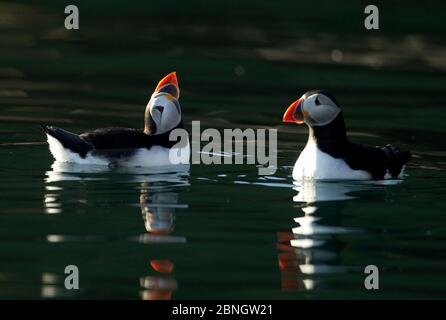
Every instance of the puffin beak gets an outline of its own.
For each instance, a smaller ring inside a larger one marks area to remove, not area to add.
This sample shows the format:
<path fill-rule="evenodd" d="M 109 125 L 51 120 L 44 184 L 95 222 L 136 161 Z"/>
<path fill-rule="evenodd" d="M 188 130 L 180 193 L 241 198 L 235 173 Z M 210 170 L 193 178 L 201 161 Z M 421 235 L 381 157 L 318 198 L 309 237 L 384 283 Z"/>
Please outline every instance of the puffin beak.
<path fill-rule="evenodd" d="M 156 88 L 154 93 L 163 92 L 167 92 L 171 94 L 177 99 L 179 99 L 180 92 L 179 88 L 178 81 L 176 74 L 176 72 L 172 72 L 163 78 L 158 84 Z M 168 87 L 172 87 L 171 86 L 175 87 L 174 91 Z"/>
<path fill-rule="evenodd" d="M 301 99 L 298 99 L 289 106 L 285 113 L 283 117 L 283 122 L 291 122 L 300 124 L 304 123 L 304 115 L 302 111 L 302 106 Z"/>

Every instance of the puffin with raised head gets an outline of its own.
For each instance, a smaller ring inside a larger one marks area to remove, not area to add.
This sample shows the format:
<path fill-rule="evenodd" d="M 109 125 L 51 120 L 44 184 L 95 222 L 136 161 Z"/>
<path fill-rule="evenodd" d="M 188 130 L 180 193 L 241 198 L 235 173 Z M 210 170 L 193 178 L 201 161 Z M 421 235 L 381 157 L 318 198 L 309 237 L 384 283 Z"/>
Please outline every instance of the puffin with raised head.
<path fill-rule="evenodd" d="M 291 104 L 286 111 L 283 117 L 283 122 L 289 122 L 301 124 L 305 123 L 309 128 L 309 137 L 306 145 L 295 163 L 292 176 L 294 180 L 318 179 L 325 180 L 379 180 L 399 177 L 405 164 L 411 159 L 411 153 L 400 149 L 389 144 L 384 147 L 375 147 L 362 145 L 350 142 L 347 136 L 342 110 L 335 97 L 326 90 L 307 91 L 302 97 Z"/>
<path fill-rule="evenodd" d="M 49 148 L 56 161 L 98 165 L 144 167 L 189 163 L 190 151 L 188 137 L 181 139 L 178 134 L 172 142 L 169 136 L 173 130 L 183 128 L 182 113 L 180 105 L 178 101 L 180 94 L 176 73 L 172 72 L 162 79 L 157 86 L 146 107 L 144 121 L 144 128 L 140 129 L 120 127 L 110 127 L 102 128 L 80 134 L 69 132 L 53 126 L 42 126 L 42 130 L 47 136 Z"/>

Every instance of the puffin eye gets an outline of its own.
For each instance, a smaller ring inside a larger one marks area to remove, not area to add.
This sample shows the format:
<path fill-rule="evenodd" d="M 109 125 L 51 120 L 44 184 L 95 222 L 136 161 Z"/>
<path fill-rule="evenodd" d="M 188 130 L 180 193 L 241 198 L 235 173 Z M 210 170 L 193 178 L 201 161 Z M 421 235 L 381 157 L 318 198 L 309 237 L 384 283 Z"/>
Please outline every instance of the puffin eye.
<path fill-rule="evenodd" d="M 156 106 L 152 108 L 155 109 L 157 110 L 162 114 L 164 110 L 164 106 Z"/>
<path fill-rule="evenodd" d="M 321 104 L 318 98 L 319 97 L 316 97 L 315 102 L 316 106 L 319 106 Z"/>

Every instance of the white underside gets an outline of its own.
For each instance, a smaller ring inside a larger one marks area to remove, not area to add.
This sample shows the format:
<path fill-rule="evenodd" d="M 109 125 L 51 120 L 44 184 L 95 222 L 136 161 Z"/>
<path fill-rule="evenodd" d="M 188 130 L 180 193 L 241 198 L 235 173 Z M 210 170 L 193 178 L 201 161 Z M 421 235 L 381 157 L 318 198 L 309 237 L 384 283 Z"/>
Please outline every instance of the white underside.
<path fill-rule="evenodd" d="M 47 134 L 49 148 L 56 161 L 90 165 L 109 165 L 112 163 L 119 166 L 130 167 L 142 167 L 165 166 L 184 164 L 189 164 L 190 152 L 189 142 L 184 148 L 167 148 L 159 146 L 153 146 L 149 149 L 143 148 L 138 149 L 129 157 L 113 158 L 113 160 L 108 159 L 106 156 L 94 155 L 90 152 L 83 158 L 68 149 L 64 148 L 62 144 L 56 139 L 48 135 Z"/>
<path fill-rule="evenodd" d="M 368 172 L 363 170 L 352 170 L 343 159 L 337 159 L 324 152 L 320 151 L 317 147 L 316 143 L 309 141 L 295 163 L 292 176 L 294 180 L 309 180 L 313 179 L 318 180 L 368 180 L 372 178 Z"/>

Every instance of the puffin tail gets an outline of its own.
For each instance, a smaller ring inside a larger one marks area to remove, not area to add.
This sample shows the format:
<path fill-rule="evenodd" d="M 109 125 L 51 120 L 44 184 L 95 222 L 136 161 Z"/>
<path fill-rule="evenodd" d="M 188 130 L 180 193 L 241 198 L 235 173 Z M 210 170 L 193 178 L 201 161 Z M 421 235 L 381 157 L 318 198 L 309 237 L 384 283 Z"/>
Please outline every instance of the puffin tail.
<path fill-rule="evenodd" d="M 397 147 L 388 144 L 382 149 L 386 154 L 388 161 L 388 171 L 393 178 L 397 178 L 401 172 L 405 164 L 411 160 L 412 156 L 411 152 L 407 151 L 402 151 Z"/>
<path fill-rule="evenodd" d="M 65 148 L 80 155 L 83 159 L 86 155 L 93 147 L 89 143 L 84 140 L 78 135 L 64 130 L 56 127 L 45 125 L 41 125 L 41 130 L 47 135 L 55 139 Z"/>

